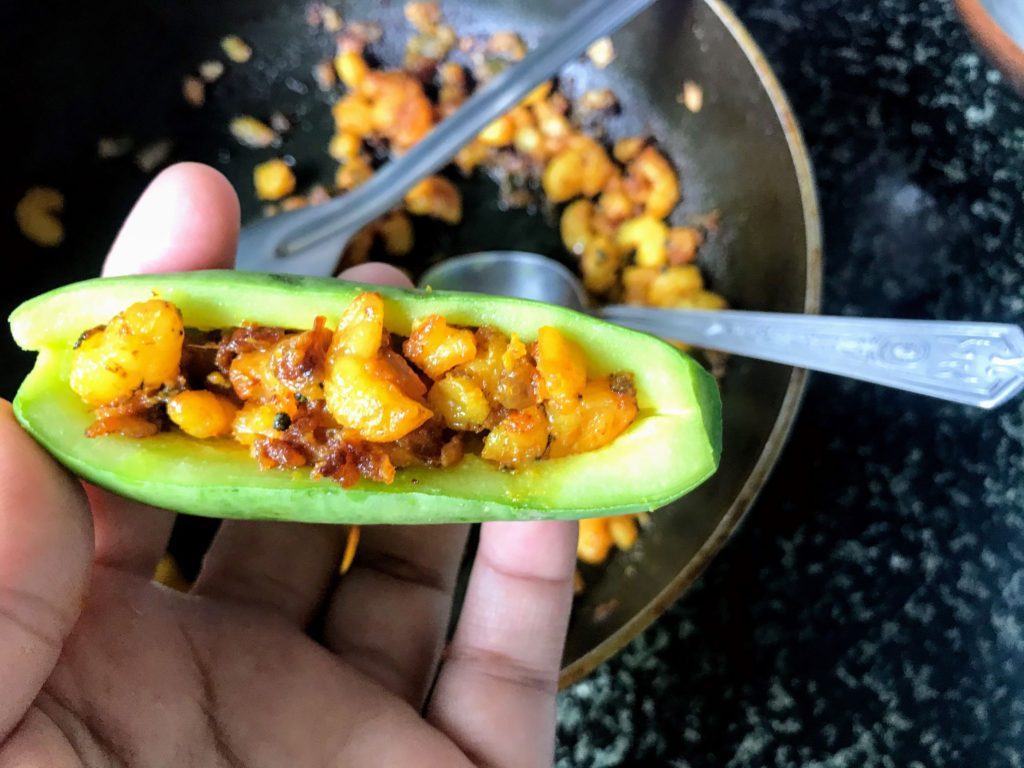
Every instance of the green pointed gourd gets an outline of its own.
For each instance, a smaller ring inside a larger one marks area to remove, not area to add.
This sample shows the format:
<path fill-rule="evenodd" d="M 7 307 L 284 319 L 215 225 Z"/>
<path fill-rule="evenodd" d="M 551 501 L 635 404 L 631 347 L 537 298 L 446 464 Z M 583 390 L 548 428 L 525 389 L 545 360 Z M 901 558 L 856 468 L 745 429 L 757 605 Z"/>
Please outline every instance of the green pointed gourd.
<path fill-rule="evenodd" d="M 184 513 L 217 517 L 359 524 L 472 522 L 500 519 L 576 518 L 656 509 L 688 493 L 716 471 L 721 452 L 721 406 L 716 382 L 701 366 L 662 341 L 566 309 L 516 299 L 374 287 L 385 299 L 385 326 L 394 333 L 407 336 L 416 319 L 437 313 L 456 325 L 476 327 L 486 324 L 531 341 L 541 326 L 551 325 L 582 347 L 593 375 L 627 370 L 634 375 L 639 411 L 637 419 L 624 433 L 602 449 L 563 458 L 538 460 L 518 471 L 503 470 L 471 454 L 450 468 L 411 467 L 399 470 L 392 485 L 363 481 L 348 490 L 328 479 L 312 479 L 307 468 L 292 471 L 259 469 L 245 447 L 229 439 L 197 440 L 173 430 L 142 439 L 84 436 L 93 414 L 67 384 L 72 347 L 83 331 L 107 322 L 130 304 L 157 296 L 180 307 L 186 327 L 212 329 L 236 326 L 244 321 L 296 329 L 309 328 L 317 314 L 333 319 L 367 286 L 330 279 L 215 271 L 96 279 L 65 286 L 25 302 L 9 317 L 13 337 L 23 349 L 38 352 L 35 366 L 16 394 L 14 409 L 19 422 L 49 452 L 78 476 L 123 496 Z"/>

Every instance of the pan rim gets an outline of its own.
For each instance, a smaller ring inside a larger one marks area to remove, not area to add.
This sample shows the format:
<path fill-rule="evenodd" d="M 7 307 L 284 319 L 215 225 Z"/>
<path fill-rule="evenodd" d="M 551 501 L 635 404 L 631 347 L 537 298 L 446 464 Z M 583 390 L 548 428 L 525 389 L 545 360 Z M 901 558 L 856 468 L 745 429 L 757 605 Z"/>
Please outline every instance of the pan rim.
<path fill-rule="evenodd" d="M 561 669 L 558 689 L 564 689 L 588 676 L 600 665 L 616 654 L 659 618 L 692 587 L 717 554 L 737 531 L 756 501 L 779 459 L 791 433 L 806 390 L 808 375 L 805 369 L 792 369 L 788 386 L 771 432 L 752 470 L 725 514 L 697 552 L 649 603 L 600 644 Z M 744 25 L 723 0 L 701 0 L 718 18 L 736 41 L 755 71 L 771 102 L 784 133 L 796 174 L 804 218 L 806 250 L 805 256 L 806 270 L 804 301 L 804 314 L 819 314 L 821 309 L 823 264 L 822 231 L 816 181 L 803 133 L 788 98 L 761 49 Z"/>

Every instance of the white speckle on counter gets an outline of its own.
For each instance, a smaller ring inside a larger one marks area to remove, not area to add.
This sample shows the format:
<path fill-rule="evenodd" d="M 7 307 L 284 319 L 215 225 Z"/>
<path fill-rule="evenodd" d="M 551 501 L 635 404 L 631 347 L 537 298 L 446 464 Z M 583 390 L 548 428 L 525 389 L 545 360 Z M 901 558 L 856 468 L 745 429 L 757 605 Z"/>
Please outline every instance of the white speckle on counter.
<path fill-rule="evenodd" d="M 1001 643 L 1017 652 L 1024 653 L 1024 628 L 1017 616 L 1009 613 L 993 613 L 992 618 L 992 624 Z"/>
<path fill-rule="evenodd" d="M 763 729 L 755 729 L 747 732 L 737 747 L 728 765 L 750 765 L 751 761 L 762 756 L 771 741 L 771 734 Z"/>
<path fill-rule="evenodd" d="M 910 599 L 904 606 L 904 611 L 909 617 L 923 625 L 929 624 L 935 616 L 936 612 L 935 606 L 930 603 L 921 603 Z"/>
<path fill-rule="evenodd" d="M 888 712 L 885 717 L 885 722 L 890 725 L 893 729 L 903 732 L 911 729 L 913 724 L 906 716 L 899 712 Z"/>
<path fill-rule="evenodd" d="M 984 125 L 990 122 L 995 113 L 995 106 L 992 102 L 986 101 L 981 105 L 972 105 L 966 108 L 965 115 L 968 125 L 974 128 Z"/>
<path fill-rule="evenodd" d="M 1024 569 L 1014 572 L 1002 590 L 1002 596 L 1010 608 L 1020 608 L 1024 607 Z"/>
<path fill-rule="evenodd" d="M 912 564 L 909 559 L 898 553 L 891 553 L 889 561 L 890 569 L 896 572 L 907 572 Z"/>

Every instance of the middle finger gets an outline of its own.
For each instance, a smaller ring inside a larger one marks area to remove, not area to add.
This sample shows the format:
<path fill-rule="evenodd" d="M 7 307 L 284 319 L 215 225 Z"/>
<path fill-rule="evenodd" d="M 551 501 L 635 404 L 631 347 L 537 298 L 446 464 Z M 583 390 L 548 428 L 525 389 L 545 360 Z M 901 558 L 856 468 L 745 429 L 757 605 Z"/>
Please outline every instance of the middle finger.
<path fill-rule="evenodd" d="M 418 709 L 422 707 L 438 665 L 448 626 L 454 590 L 469 528 L 463 525 L 375 526 L 363 529 L 355 560 L 330 599 L 325 626 L 325 643 L 348 663 L 374 679 Z"/>
<path fill-rule="evenodd" d="M 280 522 L 235 520 L 223 522 L 203 561 L 201 571 L 192 590 L 195 594 L 259 607 L 272 611 L 301 626 L 308 623 L 323 599 L 336 571 L 344 545 L 346 530 L 344 526 Z"/>

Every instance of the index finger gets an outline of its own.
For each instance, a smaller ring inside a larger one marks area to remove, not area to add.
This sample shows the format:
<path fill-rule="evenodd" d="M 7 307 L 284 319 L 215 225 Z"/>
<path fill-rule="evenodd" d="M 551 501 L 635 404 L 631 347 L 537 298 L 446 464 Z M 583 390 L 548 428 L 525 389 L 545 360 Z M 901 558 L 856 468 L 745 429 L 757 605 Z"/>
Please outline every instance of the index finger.
<path fill-rule="evenodd" d="M 104 276 L 225 268 L 233 269 L 240 225 L 240 207 L 234 189 L 225 177 L 211 167 L 196 163 L 181 163 L 168 168 L 156 177 L 138 201 L 124 223 L 106 259 L 103 269 Z"/>
<path fill-rule="evenodd" d="M 108 255 L 103 270 L 105 276 L 233 267 L 238 238 L 240 212 L 238 198 L 228 180 L 213 168 L 195 163 L 182 163 L 168 168 L 154 179 L 129 214 Z M 150 576 L 166 549 L 175 518 L 171 512 L 127 500 L 97 488 L 87 486 L 94 520 L 96 559 L 101 564 Z"/>

